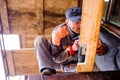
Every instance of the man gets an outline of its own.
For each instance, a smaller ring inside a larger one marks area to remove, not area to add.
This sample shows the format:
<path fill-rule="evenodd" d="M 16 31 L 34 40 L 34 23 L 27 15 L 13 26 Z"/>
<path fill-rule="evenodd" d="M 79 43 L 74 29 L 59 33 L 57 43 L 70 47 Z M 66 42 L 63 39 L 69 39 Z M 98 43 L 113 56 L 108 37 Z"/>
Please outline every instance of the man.
<path fill-rule="evenodd" d="M 38 36 L 35 40 L 35 47 L 37 55 L 38 62 L 40 70 L 43 74 L 52 74 L 56 73 L 56 69 L 60 69 L 61 65 L 62 65 L 64 69 L 64 65 L 65 66 L 69 65 L 73 63 L 77 63 L 78 54 L 76 53 L 78 53 L 79 45 L 79 40 L 77 39 L 79 39 L 81 24 L 80 26 L 81 22 L 81 13 L 82 13 L 80 8 L 78 7 L 73 7 L 69 9 L 66 12 L 66 18 L 65 23 L 62 24 L 56 27 L 52 32 L 50 43 L 47 40 L 44 36 Z M 106 50 L 107 52 L 107 47 L 104 43 L 103 44 L 101 40 L 98 41 L 97 51 L 98 53 L 103 54 L 107 53 Z"/>

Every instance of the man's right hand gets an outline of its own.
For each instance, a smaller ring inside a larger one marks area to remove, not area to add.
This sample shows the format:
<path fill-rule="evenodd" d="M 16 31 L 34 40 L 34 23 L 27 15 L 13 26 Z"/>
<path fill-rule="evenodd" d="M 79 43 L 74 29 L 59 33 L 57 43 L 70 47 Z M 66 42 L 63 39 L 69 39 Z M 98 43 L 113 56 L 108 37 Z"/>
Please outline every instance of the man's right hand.
<path fill-rule="evenodd" d="M 75 40 L 72 46 L 73 51 L 78 51 L 79 47 L 79 40 Z"/>

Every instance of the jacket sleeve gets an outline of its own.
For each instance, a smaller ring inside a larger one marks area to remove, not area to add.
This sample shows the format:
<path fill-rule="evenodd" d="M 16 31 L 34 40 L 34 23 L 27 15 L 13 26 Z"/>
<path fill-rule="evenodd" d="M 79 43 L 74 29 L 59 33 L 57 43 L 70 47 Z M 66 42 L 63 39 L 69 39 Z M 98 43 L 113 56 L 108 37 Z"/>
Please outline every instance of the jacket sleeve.
<path fill-rule="evenodd" d="M 97 55 L 101 56 L 102 55 L 106 55 L 108 51 L 108 47 L 107 44 L 106 44 L 102 42 L 102 46 L 98 48 L 97 47 L 96 53 L 97 51 Z"/>
<path fill-rule="evenodd" d="M 60 63 L 64 62 L 68 59 L 70 58 L 69 55 L 68 51 L 69 47 L 65 49 L 64 50 L 60 42 L 62 37 L 61 38 L 61 33 L 57 32 L 52 34 L 51 45 L 51 50 L 53 59 L 56 63 Z"/>

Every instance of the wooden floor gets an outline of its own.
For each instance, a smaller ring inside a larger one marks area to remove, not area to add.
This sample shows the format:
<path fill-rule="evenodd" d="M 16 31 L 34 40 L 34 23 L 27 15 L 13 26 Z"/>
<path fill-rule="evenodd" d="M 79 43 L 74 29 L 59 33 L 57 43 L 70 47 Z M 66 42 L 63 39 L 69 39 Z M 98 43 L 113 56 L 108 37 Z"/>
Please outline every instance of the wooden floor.
<path fill-rule="evenodd" d="M 93 72 L 79 73 L 65 73 L 55 74 L 48 76 L 44 75 L 43 77 L 44 77 L 44 80 L 116 80 L 120 80 L 120 71 L 108 71 L 106 72 Z M 28 80 L 39 80 L 43 80 L 43 79 L 41 79 L 41 75 L 32 75 L 28 77 Z"/>

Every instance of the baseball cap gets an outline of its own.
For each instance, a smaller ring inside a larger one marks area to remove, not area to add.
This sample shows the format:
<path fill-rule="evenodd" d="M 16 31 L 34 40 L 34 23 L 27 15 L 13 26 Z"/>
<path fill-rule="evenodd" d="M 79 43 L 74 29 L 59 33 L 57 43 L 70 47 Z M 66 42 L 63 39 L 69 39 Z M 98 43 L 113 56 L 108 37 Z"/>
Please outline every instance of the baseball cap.
<path fill-rule="evenodd" d="M 71 19 L 69 20 L 73 22 L 77 22 L 82 19 L 81 18 L 82 11 L 80 7 L 71 7 L 73 8 L 69 8 L 66 12 L 66 19 Z"/>

